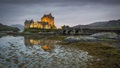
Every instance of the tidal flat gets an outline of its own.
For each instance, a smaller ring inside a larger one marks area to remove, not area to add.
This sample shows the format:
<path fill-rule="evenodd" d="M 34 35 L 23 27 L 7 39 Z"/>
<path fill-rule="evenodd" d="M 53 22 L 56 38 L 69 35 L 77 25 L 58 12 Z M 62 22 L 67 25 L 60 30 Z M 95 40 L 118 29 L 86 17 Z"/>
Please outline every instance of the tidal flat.
<path fill-rule="evenodd" d="M 35 36 L 37 37 L 31 36 L 4 36 L 0 38 L 0 68 L 71 68 L 78 68 L 80 67 L 85 68 L 87 67 L 87 63 L 86 63 L 91 57 L 91 56 L 87 54 L 89 53 L 84 51 L 77 48 L 78 47 L 73 48 L 69 46 L 63 46 L 56 44 L 61 39 L 60 37 L 56 40 L 52 38 L 55 36 Z"/>
<path fill-rule="evenodd" d="M 6 36 L 2 36 L 0 39 L 0 68 L 119 68 L 120 60 L 120 51 L 118 46 L 120 45 L 119 41 L 116 41 L 108 40 L 104 42 L 77 42 L 71 43 L 62 41 L 68 36 L 58 36 L 50 35 L 52 36 L 47 35 L 29 36 L 12 36 L 8 35 Z M 118 45 L 116 46 L 113 45 Z"/>

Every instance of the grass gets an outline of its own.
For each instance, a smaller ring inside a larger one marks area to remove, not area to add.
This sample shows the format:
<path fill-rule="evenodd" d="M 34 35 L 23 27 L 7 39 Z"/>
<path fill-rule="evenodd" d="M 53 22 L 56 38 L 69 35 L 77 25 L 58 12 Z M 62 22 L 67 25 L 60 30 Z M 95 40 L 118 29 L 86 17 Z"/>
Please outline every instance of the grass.
<path fill-rule="evenodd" d="M 49 36 L 48 39 L 53 40 L 62 40 L 67 37 L 65 36 Z"/>
<path fill-rule="evenodd" d="M 34 35 L 36 36 L 32 35 L 27 36 L 29 35 L 25 36 L 26 37 L 32 38 L 37 40 L 42 39 L 55 40 L 64 40 L 62 39 L 66 38 L 66 36 L 62 36 L 50 35 Z"/>
<path fill-rule="evenodd" d="M 28 28 L 30 29 L 26 29 L 22 32 L 28 32 L 32 33 L 45 32 L 55 32 L 57 30 L 55 29 L 44 29 L 32 28 Z"/>
<path fill-rule="evenodd" d="M 74 43 L 62 42 L 58 42 L 57 44 L 61 45 L 65 45 L 63 46 L 68 45 L 75 46 L 82 50 L 87 51 L 89 54 L 90 55 L 94 56 L 93 60 L 89 61 L 89 68 L 119 68 L 120 66 L 119 67 L 120 63 L 120 52 L 115 48 L 111 46 L 108 46 L 111 44 L 107 42 L 82 42 Z M 99 59 L 101 60 L 98 60 Z"/>
<path fill-rule="evenodd" d="M 112 39 L 102 38 L 99 40 L 106 42 L 119 42 L 119 40 Z"/>

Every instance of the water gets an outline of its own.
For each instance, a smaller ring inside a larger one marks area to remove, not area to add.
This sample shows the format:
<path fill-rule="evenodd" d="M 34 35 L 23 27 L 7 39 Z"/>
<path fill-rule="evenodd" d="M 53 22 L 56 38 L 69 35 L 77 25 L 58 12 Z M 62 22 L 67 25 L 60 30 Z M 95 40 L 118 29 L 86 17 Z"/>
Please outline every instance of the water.
<path fill-rule="evenodd" d="M 81 50 L 76 47 L 72 47 L 68 45 L 67 46 L 65 45 L 58 45 L 55 43 L 59 41 L 55 40 L 48 40 L 46 36 L 44 37 L 45 36 L 36 37 L 30 36 L 32 37 L 28 36 L 5 36 L 0 38 L 0 68 L 86 68 L 87 66 L 87 64 L 86 63 L 91 56 L 88 55 L 88 53 Z"/>

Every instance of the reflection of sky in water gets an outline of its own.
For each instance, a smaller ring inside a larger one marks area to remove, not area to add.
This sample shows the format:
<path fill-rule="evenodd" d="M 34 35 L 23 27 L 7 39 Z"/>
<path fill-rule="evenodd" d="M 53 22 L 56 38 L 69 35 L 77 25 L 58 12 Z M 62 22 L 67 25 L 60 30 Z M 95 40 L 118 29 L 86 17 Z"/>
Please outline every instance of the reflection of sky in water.
<path fill-rule="evenodd" d="M 87 61 L 87 60 L 90 56 L 87 55 L 87 52 L 84 52 L 80 50 L 76 47 L 67 46 L 63 45 L 65 46 L 57 45 L 54 43 L 57 41 L 42 39 L 34 39 L 33 37 L 32 42 L 34 41 L 36 43 L 33 45 L 30 40 L 31 38 L 28 37 L 28 39 L 25 37 L 19 36 L 15 37 L 11 36 L 6 36 L 1 38 L 0 39 L 0 68 L 2 67 L 3 68 L 7 68 L 9 67 L 14 68 L 23 67 L 21 68 L 25 67 L 30 68 L 36 67 L 34 68 L 71 68 L 69 67 L 74 68 L 78 68 L 82 67 L 85 68 L 86 66 L 85 61 Z M 43 49 L 45 48 L 49 50 L 47 50 Z M 38 43 L 39 41 L 41 43 Z M 36 42 L 37 40 L 38 42 Z"/>

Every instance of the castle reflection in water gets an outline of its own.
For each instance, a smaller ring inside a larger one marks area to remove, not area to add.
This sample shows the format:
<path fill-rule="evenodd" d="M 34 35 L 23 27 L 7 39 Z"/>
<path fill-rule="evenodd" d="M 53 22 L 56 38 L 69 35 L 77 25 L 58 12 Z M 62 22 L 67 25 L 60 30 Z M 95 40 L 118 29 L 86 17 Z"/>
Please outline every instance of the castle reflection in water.
<path fill-rule="evenodd" d="M 27 46 L 41 46 L 41 48 L 45 51 L 50 51 L 54 49 L 54 42 L 56 41 L 52 40 L 49 40 L 45 38 L 39 37 L 34 37 L 30 36 L 32 37 L 28 36 L 25 36 L 24 39 L 24 44 Z"/>

